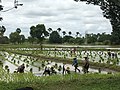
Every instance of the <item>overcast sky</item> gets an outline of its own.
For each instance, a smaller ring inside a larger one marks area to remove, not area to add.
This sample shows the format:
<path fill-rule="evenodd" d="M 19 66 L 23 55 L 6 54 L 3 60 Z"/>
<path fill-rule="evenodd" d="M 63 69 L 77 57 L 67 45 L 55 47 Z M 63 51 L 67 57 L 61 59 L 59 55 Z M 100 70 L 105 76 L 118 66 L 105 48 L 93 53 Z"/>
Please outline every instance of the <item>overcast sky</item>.
<path fill-rule="evenodd" d="M 54 29 L 52 30 L 56 30 L 57 28 L 61 28 L 62 30 L 67 32 L 71 31 L 74 36 L 76 32 L 80 32 L 83 36 L 84 35 L 86 30 L 89 33 L 103 33 L 101 32 L 111 33 L 112 29 L 111 28 L 110 21 L 103 17 L 102 12 L 99 6 L 89 5 L 85 4 L 85 2 L 80 2 L 78 3 L 73 0 L 18 0 L 20 4 L 21 2 L 23 5 L 22 7 L 18 7 L 18 9 L 14 9 L 10 11 L 1 13 L 2 18 L 3 16 L 3 20 L 4 21 L 0 22 L 0 25 L 4 25 L 7 29 L 6 33 L 4 34 L 8 36 L 12 31 L 13 33 L 16 29 L 17 28 L 21 28 L 22 32 L 26 37 L 30 36 L 29 34 L 30 30 L 29 28 L 33 25 L 41 24 L 45 24 L 47 30 L 50 27 Z M 4 6 L 4 10 L 11 8 L 14 6 L 14 0 L 2 0 L 2 5 Z"/>

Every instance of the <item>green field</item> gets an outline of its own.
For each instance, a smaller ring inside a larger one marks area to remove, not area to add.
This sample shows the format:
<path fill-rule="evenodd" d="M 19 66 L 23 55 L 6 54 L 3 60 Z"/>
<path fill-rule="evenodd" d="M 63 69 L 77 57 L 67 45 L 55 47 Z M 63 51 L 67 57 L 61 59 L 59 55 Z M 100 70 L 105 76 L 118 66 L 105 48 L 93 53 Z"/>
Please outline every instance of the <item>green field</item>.
<path fill-rule="evenodd" d="M 110 75 L 94 74 L 86 74 L 84 75 L 74 74 L 62 76 L 57 75 L 57 76 L 41 77 L 37 77 L 33 76 L 30 74 L 22 74 L 20 75 L 13 75 L 14 79 L 14 81 L 10 81 L 9 83 L 9 79 L 6 84 L 6 80 L 4 81 L 0 81 L 0 90 L 15 90 L 16 88 L 27 87 L 31 87 L 35 90 L 120 90 L 120 84 L 119 86 L 120 80 L 120 74 L 114 75 Z M 6 78 L 8 78 L 7 75 Z"/>
<path fill-rule="evenodd" d="M 30 73 L 23 73 L 25 74 L 17 73 L 19 74 L 15 73 L 11 74 L 3 70 L 1 66 L 0 68 L 0 90 L 15 90 L 18 88 L 27 87 L 31 87 L 35 90 L 120 90 L 120 84 L 119 86 L 120 80 L 120 75 L 119 73 L 111 74 L 100 74 L 96 73 L 92 74 L 91 73 L 87 74 L 77 74 L 73 73 L 68 75 L 69 74 L 63 75 L 59 75 L 45 76 L 39 77 L 41 76 L 36 76 Z M 17 48 L 39 48 L 39 46 L 27 46 L 29 47 L 23 46 L 8 46 L 6 45 L 3 49 L 1 45 L 1 51 L 5 51 L 9 52 L 9 55 L 12 55 L 12 53 L 29 56 L 36 57 L 40 59 L 38 60 L 45 59 L 43 60 L 48 59 L 55 61 L 67 63 L 72 63 L 72 59 L 70 59 L 62 57 L 47 57 L 48 51 L 43 52 L 46 56 L 39 55 L 37 55 L 41 53 L 41 52 L 34 50 L 32 52 L 29 50 L 15 50 Z M 98 66 L 102 68 L 106 68 L 117 71 L 120 71 L 120 66 L 116 66 L 115 64 L 111 64 L 96 62 L 90 62 L 90 66 L 93 67 L 93 66 L 97 68 Z M 101 48 L 103 49 L 96 50 L 96 52 L 100 50 L 102 51 L 105 49 Z M 90 49 L 90 48 L 87 50 L 95 50 L 94 48 Z M 52 48 L 55 46 L 49 47 L 45 46 L 48 48 Z M 78 63 L 82 64 L 81 62 Z M 116 51 L 119 52 L 119 50 Z M 15 54 L 14 56 L 16 57 Z M 14 50 L 12 50 L 13 48 Z M 32 54 L 29 54 L 30 53 Z M 63 54 L 64 56 L 64 53 Z"/>

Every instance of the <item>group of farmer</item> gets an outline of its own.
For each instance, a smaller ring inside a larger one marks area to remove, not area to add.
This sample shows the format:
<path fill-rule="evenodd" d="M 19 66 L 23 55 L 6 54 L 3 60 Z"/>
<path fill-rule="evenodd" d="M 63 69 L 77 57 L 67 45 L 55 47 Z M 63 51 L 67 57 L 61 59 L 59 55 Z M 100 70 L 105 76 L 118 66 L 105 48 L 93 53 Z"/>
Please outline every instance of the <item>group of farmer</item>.
<path fill-rule="evenodd" d="M 51 67 L 45 67 L 45 71 L 44 69 L 43 75 L 48 75 L 46 74 L 50 75 L 55 74 L 57 73 L 54 68 L 54 67 L 49 68 Z M 89 62 L 88 57 L 84 57 L 85 59 L 83 62 L 83 70 L 82 70 L 84 73 L 88 73 L 89 66 Z M 58 72 L 60 68 L 61 70 L 62 68 L 62 72 L 63 76 L 65 74 L 70 74 L 70 67 L 67 67 L 64 63 L 63 66 L 58 68 Z M 78 65 L 79 67 L 77 58 L 73 58 L 73 61 L 72 66 L 74 66 L 75 73 L 76 72 L 80 72 L 80 68 L 79 70 Z"/>
<path fill-rule="evenodd" d="M 85 73 L 88 73 L 89 66 L 89 62 L 88 57 L 84 57 L 85 59 L 83 62 L 83 70 L 81 70 Z M 54 68 L 54 67 L 49 68 L 46 66 L 43 73 L 44 76 L 47 72 L 48 75 L 55 74 L 57 73 Z M 62 65 L 64 66 L 57 68 L 59 69 L 57 70 L 62 69 L 62 73 L 63 75 L 66 74 L 70 74 L 70 68 L 65 66 L 65 64 Z M 76 73 L 77 71 L 80 72 L 80 69 L 78 67 L 78 62 L 77 58 L 73 58 L 73 60 L 72 67 L 73 65 Z M 24 64 L 20 65 L 17 69 L 17 72 L 20 73 L 24 73 L 25 65 Z"/>
<path fill-rule="evenodd" d="M 88 73 L 89 65 L 89 61 L 87 56 L 85 57 L 84 58 L 82 67 L 83 66 L 82 72 L 83 71 L 84 73 Z M 43 74 L 43 75 L 47 73 L 47 74 L 51 75 L 52 74 L 56 74 L 57 73 L 54 68 L 55 67 L 47 68 L 49 67 L 45 67 Z M 62 70 L 62 74 L 67 74 L 65 73 L 70 74 L 70 69 L 68 66 L 67 68 L 65 64 L 62 65 L 64 66 L 59 67 L 58 71 L 60 71 L 61 68 Z M 78 61 L 76 57 L 74 58 L 73 59 L 72 67 L 73 65 L 74 67 L 75 72 L 78 72 L 76 71 L 80 72 L 80 69 L 78 67 Z M 25 67 L 23 63 L 22 65 L 17 68 L 17 72 L 21 73 L 25 73 L 24 72 Z M 108 50 L 108 56 L 111 57 L 112 56 L 113 57 L 117 57 L 117 55 L 110 52 L 112 51 Z"/>

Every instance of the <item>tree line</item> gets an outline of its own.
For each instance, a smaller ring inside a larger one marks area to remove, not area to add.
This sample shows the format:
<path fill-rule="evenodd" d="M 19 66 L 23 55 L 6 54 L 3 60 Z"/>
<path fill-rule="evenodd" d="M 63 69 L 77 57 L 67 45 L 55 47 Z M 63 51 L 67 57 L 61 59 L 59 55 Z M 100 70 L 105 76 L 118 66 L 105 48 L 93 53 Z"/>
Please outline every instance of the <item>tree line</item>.
<path fill-rule="evenodd" d="M 95 33 L 89 33 L 91 34 L 86 33 L 85 36 L 82 36 L 80 32 L 73 32 L 76 33 L 73 37 L 72 33 L 74 33 L 70 31 L 68 32 L 64 31 L 60 28 L 58 28 L 55 30 L 54 30 L 51 28 L 46 29 L 45 25 L 43 24 L 38 24 L 34 26 L 31 26 L 29 31 L 30 35 L 28 38 L 25 38 L 25 35 L 21 34 L 21 31 L 23 31 L 19 28 L 16 29 L 15 32 L 11 32 L 9 35 L 9 37 L 5 36 L 4 35 L 4 34 L 6 30 L 5 26 L 0 26 L 0 44 L 10 44 L 8 43 L 17 44 L 22 44 L 26 42 L 29 42 L 31 44 L 40 44 L 42 49 L 42 45 L 43 43 L 60 44 L 76 44 L 81 45 L 85 44 L 100 45 L 109 45 L 113 44 L 112 41 L 112 35 L 108 34 L 104 33 L 106 32 L 94 34 Z"/>
<path fill-rule="evenodd" d="M 72 43 L 76 43 L 76 41 L 80 41 L 79 44 L 85 44 L 83 43 L 94 44 L 112 44 L 116 45 L 120 44 L 120 33 L 119 35 L 120 31 L 120 5 L 118 4 L 118 0 L 73 0 L 76 1 L 85 1 L 87 5 L 88 4 L 99 5 L 101 9 L 103 12 L 103 16 L 110 20 L 110 22 L 112 26 L 112 30 L 111 35 L 105 33 L 99 34 L 100 33 L 96 34 L 87 34 L 86 37 L 76 37 L 78 38 L 69 35 L 64 37 L 58 36 L 61 34 L 55 35 L 55 36 L 59 37 L 60 41 L 59 39 L 59 43 L 69 43 L 67 42 Z M 15 43 L 13 44 L 19 43 L 17 44 L 23 43 L 24 39 L 23 40 L 24 36 L 23 34 L 21 37 L 20 33 L 17 33 L 16 31 L 12 33 L 13 34 L 9 36 L 9 38 L 6 36 L 1 36 L 0 34 L 0 41 L 1 39 L 0 43 Z M 37 37 L 36 35 L 35 38 L 32 34 L 31 30 L 30 32 L 31 32 L 30 37 L 28 37 L 27 41 L 34 43 L 33 42 L 41 43 L 46 40 L 45 39 L 44 37 L 49 36 L 49 40 L 48 38 L 46 39 L 50 42 L 48 43 L 58 43 L 58 42 L 57 42 L 51 38 L 54 36 L 50 37 L 50 36 L 52 34 L 53 35 L 52 33 L 50 34 L 46 34 L 48 33 L 46 32 L 43 34 L 38 35 L 37 34 L 36 32 Z M 0 7 L 0 11 L 4 9 L 3 8 L 1 4 Z M 67 41 L 63 38 L 67 38 L 66 37 L 71 39 L 67 39 Z M 2 19 L 2 17 L 0 17 L 0 22 Z M 32 27 L 34 28 L 38 27 L 36 26 Z M 2 32 L 0 31 L 1 35 L 3 32 L 2 30 Z M 55 30 L 54 33 L 57 33 Z M 104 36 L 104 40 L 103 42 L 103 38 Z M 69 33 L 71 33 L 70 31 Z M 35 30 L 32 30 L 33 31 Z M 35 31 L 37 32 L 36 30 Z M 64 33 L 65 35 L 65 32 Z M 13 38 L 15 39 L 12 39 Z M 52 40 L 54 41 L 51 41 Z"/>

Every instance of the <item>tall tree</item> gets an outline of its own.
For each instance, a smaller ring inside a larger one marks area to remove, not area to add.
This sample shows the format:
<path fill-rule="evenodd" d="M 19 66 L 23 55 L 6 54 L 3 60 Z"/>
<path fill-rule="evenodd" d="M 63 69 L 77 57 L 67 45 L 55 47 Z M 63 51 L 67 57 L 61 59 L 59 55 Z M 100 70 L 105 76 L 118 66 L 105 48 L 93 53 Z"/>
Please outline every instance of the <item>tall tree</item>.
<path fill-rule="evenodd" d="M 68 33 L 70 37 L 72 33 L 72 32 L 70 30 Z"/>
<path fill-rule="evenodd" d="M 5 26 L 0 26 L 0 44 L 8 44 L 9 42 L 9 40 L 7 36 L 4 36 L 4 34 L 6 30 Z"/>
<path fill-rule="evenodd" d="M 76 1 L 86 1 L 88 5 L 89 4 L 99 5 L 100 7 L 103 11 L 103 16 L 110 20 L 112 26 L 112 30 L 113 29 L 111 34 L 112 34 L 111 40 L 112 44 L 120 44 L 120 33 L 119 35 L 120 31 L 120 6 L 118 3 L 118 1 L 119 1 L 120 4 L 120 1 L 120 0 L 77 0 L 73 0 Z"/>
<path fill-rule="evenodd" d="M 16 44 L 18 43 L 19 45 L 20 41 L 20 35 L 16 32 L 11 32 L 10 36 L 9 34 L 10 41 L 11 43 Z"/>
<path fill-rule="evenodd" d="M 48 29 L 49 37 L 52 31 L 53 31 L 52 28 L 48 28 Z"/>
<path fill-rule="evenodd" d="M 49 36 L 49 34 L 46 29 L 44 24 L 39 24 L 35 26 L 31 26 L 30 29 L 30 34 L 33 38 L 34 37 L 38 39 L 38 43 L 40 43 L 41 49 L 42 51 L 42 44 L 45 37 Z"/>
<path fill-rule="evenodd" d="M 16 44 L 20 44 L 24 42 L 25 40 L 25 36 L 24 35 L 20 35 L 21 31 L 20 27 L 19 29 L 18 27 L 15 32 L 11 32 L 9 36 L 10 40 L 10 42 Z"/>
<path fill-rule="evenodd" d="M 16 31 L 19 35 L 21 33 L 21 29 L 19 28 L 17 28 Z"/>
<path fill-rule="evenodd" d="M 4 33 L 5 33 L 6 29 L 4 26 L 0 26 L 0 37 L 3 37 Z"/>
<path fill-rule="evenodd" d="M 77 38 L 80 33 L 78 32 L 76 32 L 76 36 Z"/>
<path fill-rule="evenodd" d="M 1 4 L 0 7 L 0 11 L 3 10 L 3 6 Z M 2 19 L 4 18 L 0 17 L 0 21 L 4 20 Z"/>
<path fill-rule="evenodd" d="M 24 35 L 20 35 L 20 42 L 21 44 L 25 42 L 25 36 Z"/>
<path fill-rule="evenodd" d="M 3 6 L 1 4 L 0 7 L 0 11 L 3 10 Z"/>
<path fill-rule="evenodd" d="M 61 28 L 57 28 L 57 31 L 60 32 L 61 30 Z"/>
<path fill-rule="evenodd" d="M 65 31 L 61 32 L 63 33 L 63 38 L 66 34 L 66 32 Z"/>
<path fill-rule="evenodd" d="M 48 28 L 49 35 L 52 31 L 52 28 Z"/>
<path fill-rule="evenodd" d="M 62 39 L 57 31 L 53 31 L 50 35 L 49 40 L 50 43 L 62 43 Z"/>
<path fill-rule="evenodd" d="M 30 33 L 31 37 L 34 37 L 32 38 L 36 37 L 36 33 L 35 35 L 36 31 L 35 33 L 36 29 L 35 31 L 36 27 L 35 26 L 31 26 L 30 29 Z"/>

